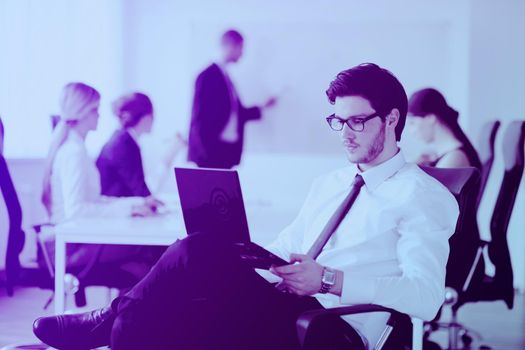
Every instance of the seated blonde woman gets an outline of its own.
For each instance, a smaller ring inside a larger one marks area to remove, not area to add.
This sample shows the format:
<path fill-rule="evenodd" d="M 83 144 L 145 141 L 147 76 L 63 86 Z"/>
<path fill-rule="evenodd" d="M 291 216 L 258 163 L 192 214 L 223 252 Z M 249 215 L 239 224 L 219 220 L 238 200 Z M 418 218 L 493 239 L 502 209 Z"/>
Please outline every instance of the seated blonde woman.
<path fill-rule="evenodd" d="M 99 116 L 100 95 L 94 88 L 82 83 L 70 83 L 64 87 L 60 101 L 61 119 L 54 132 L 46 164 L 44 180 L 43 202 L 53 223 L 59 223 L 76 218 L 145 216 L 153 215 L 154 209 L 143 197 L 113 198 L 101 196 L 100 179 L 99 174 L 93 160 L 88 155 L 85 144 L 85 139 L 89 132 L 96 130 Z M 135 277 L 140 278 L 147 272 L 147 268 L 137 264 L 137 258 L 140 262 L 140 247 L 108 245 L 104 246 L 77 244 L 68 246 L 67 269 L 76 268 L 91 264 L 95 258 L 99 263 L 121 263 L 124 270 L 132 273 Z"/>

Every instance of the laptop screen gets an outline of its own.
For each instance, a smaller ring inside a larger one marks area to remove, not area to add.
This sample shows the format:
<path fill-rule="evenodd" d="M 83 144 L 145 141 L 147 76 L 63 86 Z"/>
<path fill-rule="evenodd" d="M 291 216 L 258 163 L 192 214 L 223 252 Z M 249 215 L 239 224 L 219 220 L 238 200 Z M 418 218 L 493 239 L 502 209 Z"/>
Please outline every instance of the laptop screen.
<path fill-rule="evenodd" d="M 175 174 L 186 230 L 188 234 L 204 232 L 222 235 L 233 242 L 250 242 L 249 232 L 242 195 L 238 174 L 235 170 L 175 168 Z"/>

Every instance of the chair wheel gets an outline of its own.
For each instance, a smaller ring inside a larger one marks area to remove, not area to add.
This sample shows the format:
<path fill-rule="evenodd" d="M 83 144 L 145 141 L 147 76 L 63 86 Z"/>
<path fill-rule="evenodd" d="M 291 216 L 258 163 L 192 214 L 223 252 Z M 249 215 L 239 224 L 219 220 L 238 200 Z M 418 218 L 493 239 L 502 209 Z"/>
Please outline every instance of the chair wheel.
<path fill-rule="evenodd" d="M 466 348 L 469 348 L 472 343 L 473 340 L 471 336 L 470 336 L 466 333 L 461 336 L 461 339 Z"/>

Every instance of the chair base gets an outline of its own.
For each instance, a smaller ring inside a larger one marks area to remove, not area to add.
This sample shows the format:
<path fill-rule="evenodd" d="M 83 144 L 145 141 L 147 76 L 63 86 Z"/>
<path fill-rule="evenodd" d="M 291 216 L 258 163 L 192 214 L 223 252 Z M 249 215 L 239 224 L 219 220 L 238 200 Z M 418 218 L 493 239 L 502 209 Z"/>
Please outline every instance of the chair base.
<path fill-rule="evenodd" d="M 477 332 L 464 326 L 463 324 L 454 321 L 448 322 L 433 322 L 427 323 L 424 338 L 427 341 L 432 332 L 440 330 L 447 330 L 448 336 L 448 345 L 445 350 L 453 350 L 472 349 L 471 346 L 475 337 L 478 340 L 483 340 L 483 337 Z M 490 347 L 484 345 L 480 345 L 480 349 L 490 350 Z"/>

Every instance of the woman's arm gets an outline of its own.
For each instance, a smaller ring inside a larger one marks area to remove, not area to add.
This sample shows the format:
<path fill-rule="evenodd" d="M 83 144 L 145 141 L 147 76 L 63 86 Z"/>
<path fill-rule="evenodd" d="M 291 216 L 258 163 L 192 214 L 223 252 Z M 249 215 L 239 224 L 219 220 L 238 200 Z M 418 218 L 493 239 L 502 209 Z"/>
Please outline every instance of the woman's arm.
<path fill-rule="evenodd" d="M 469 161 L 465 153 L 461 149 L 457 149 L 447 153 L 437 162 L 436 167 L 441 168 L 454 168 L 467 167 L 472 166 Z"/>

